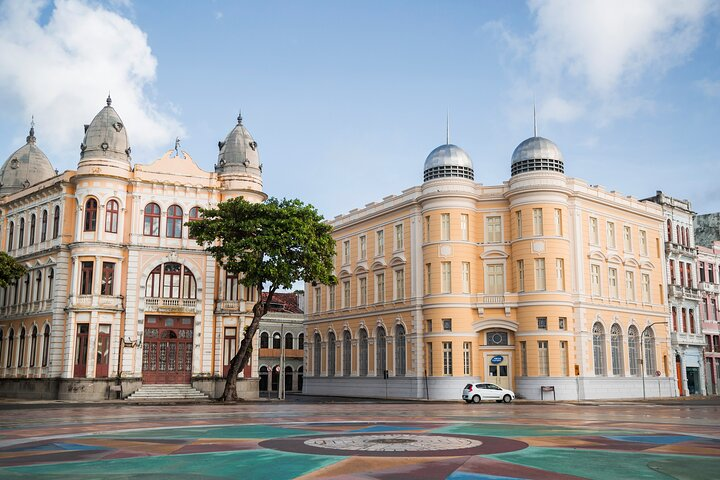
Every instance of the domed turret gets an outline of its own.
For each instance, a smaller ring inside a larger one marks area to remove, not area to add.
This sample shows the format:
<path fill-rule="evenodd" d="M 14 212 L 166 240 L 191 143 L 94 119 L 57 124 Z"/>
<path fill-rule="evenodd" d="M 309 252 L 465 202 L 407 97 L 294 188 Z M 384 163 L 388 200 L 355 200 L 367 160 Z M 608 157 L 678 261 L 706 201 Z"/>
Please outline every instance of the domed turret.
<path fill-rule="evenodd" d="M 47 157 L 43 152 L 36 144 L 36 139 L 33 125 L 30 129 L 29 134 L 26 139 L 26 144 L 12 154 L 9 157 L 0 169 L 0 196 L 8 195 L 48 179 L 55 175 L 55 171 Z"/>
<path fill-rule="evenodd" d="M 81 147 L 81 165 L 88 160 L 110 160 L 114 165 L 129 168 L 131 150 L 129 146 L 127 134 L 124 124 L 113 107 L 111 99 L 108 95 L 107 104 L 95 117 L 90 124 L 85 127 L 85 135 Z"/>
<path fill-rule="evenodd" d="M 241 115 L 237 116 L 237 124 L 230 132 L 224 140 L 218 143 L 219 149 L 218 162 L 215 168 L 219 175 L 238 173 L 246 173 L 256 175 L 260 175 L 262 170 L 257 149 L 257 144 L 243 124 Z"/>
<path fill-rule="evenodd" d="M 542 137 L 534 136 L 527 139 L 518 145 L 512 154 L 511 167 L 511 176 L 523 173 L 535 171 L 551 171 L 564 173 L 564 167 L 563 156 L 556 144 L 549 140 Z"/>
<path fill-rule="evenodd" d="M 424 181 L 427 181 L 440 178 L 456 177 L 474 180 L 474 173 L 472 161 L 467 153 L 459 147 L 453 144 L 445 144 L 434 149 L 428 156 L 425 161 L 424 168 Z"/>

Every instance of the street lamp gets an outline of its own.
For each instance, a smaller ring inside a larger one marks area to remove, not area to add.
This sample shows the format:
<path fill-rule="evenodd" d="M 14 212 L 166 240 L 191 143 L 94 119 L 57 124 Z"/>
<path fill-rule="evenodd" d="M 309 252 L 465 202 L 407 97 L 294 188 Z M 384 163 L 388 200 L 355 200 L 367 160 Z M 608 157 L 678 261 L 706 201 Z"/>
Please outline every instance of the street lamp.
<path fill-rule="evenodd" d="M 646 332 L 650 330 L 653 325 L 662 324 L 666 324 L 666 321 L 659 321 L 648 324 L 641 333 L 640 343 L 641 351 L 641 367 L 642 377 L 643 395 L 643 399 L 646 400 L 645 372 L 645 361 L 644 356 L 645 346 L 644 337 Z"/>

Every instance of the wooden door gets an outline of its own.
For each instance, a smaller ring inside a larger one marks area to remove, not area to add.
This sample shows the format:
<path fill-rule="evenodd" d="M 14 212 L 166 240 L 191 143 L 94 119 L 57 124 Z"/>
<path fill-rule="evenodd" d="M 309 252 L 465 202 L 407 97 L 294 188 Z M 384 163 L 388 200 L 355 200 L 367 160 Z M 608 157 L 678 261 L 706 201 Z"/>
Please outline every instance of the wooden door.
<path fill-rule="evenodd" d="M 98 338 L 96 354 L 96 378 L 108 378 L 109 361 L 110 355 L 109 356 L 110 344 L 110 325 L 99 325 L 98 330 Z"/>
<path fill-rule="evenodd" d="M 79 378 L 87 377 L 87 365 L 88 343 L 89 324 L 78 324 L 77 327 L 74 366 L 74 377 Z"/>
<path fill-rule="evenodd" d="M 189 384 L 191 380 L 193 347 L 193 317 L 146 317 L 143 344 L 143 383 L 168 384 Z"/>

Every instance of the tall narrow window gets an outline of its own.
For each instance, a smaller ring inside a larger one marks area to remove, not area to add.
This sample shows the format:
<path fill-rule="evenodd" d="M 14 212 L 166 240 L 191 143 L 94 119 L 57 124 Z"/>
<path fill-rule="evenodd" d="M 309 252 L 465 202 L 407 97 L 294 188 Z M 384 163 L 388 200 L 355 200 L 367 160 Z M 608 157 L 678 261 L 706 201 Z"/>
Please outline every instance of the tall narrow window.
<path fill-rule="evenodd" d="M 376 255 L 379 256 L 383 256 L 384 254 L 384 231 L 379 229 L 376 233 Z"/>
<path fill-rule="evenodd" d="M 58 238 L 59 234 L 60 214 L 60 208 L 59 206 L 55 206 L 54 210 L 53 223 L 53 227 L 52 238 L 54 239 Z"/>
<path fill-rule="evenodd" d="M 396 225 L 395 226 L 395 250 L 403 250 L 404 248 L 404 233 L 403 224 L 398 224 Z"/>
<path fill-rule="evenodd" d="M 314 312 L 317 313 L 321 311 L 321 288 L 317 286 L 314 290 Z"/>
<path fill-rule="evenodd" d="M 343 282 L 343 301 L 342 308 L 349 308 L 350 306 L 351 294 L 350 285 L 350 281 L 348 280 Z"/>
<path fill-rule="evenodd" d="M 560 258 L 556 258 L 556 274 L 557 290 L 561 291 L 565 291 L 566 287 L 565 287 L 564 264 L 564 259 Z"/>
<path fill-rule="evenodd" d="M 320 333 L 316 333 L 314 337 L 313 348 L 313 370 L 314 376 L 319 377 L 321 374 L 321 359 L 322 351 L 321 353 L 322 343 Z M 261 348 L 263 348 L 262 345 L 261 343 Z"/>
<path fill-rule="evenodd" d="M 395 277 L 395 300 L 400 300 L 404 299 L 405 295 L 405 278 L 404 269 L 398 269 L 394 271 Z"/>
<path fill-rule="evenodd" d="M 600 277 L 600 266 L 593 264 L 591 267 L 591 291 L 593 296 L 601 296 Z"/>
<path fill-rule="evenodd" d="M 41 366 L 45 368 L 48 364 L 49 354 L 50 329 L 50 325 L 46 325 L 44 329 L 43 335 L 42 356 Z"/>
<path fill-rule="evenodd" d="M 521 376 L 528 376 L 527 348 L 526 341 L 520 341 L 521 367 Z"/>
<path fill-rule="evenodd" d="M 443 342 L 443 375 L 453 375 L 452 366 L 452 342 Z"/>
<path fill-rule="evenodd" d="M 441 240 L 446 241 L 450 239 L 450 213 L 441 213 Z"/>
<path fill-rule="evenodd" d="M 47 281 L 47 299 L 52 299 L 54 293 L 53 289 L 54 277 L 54 270 L 53 268 L 49 268 L 48 272 Z"/>
<path fill-rule="evenodd" d="M 431 238 L 430 230 L 431 224 L 431 219 L 429 215 L 424 217 L 424 241 L 426 242 L 430 242 Z"/>
<path fill-rule="evenodd" d="M 189 211 L 188 220 L 191 221 L 197 221 L 201 219 L 200 210 L 198 207 L 192 207 Z M 191 238 L 195 238 L 190 234 L 188 229 L 188 238 L 193 239 Z"/>
<path fill-rule="evenodd" d="M 32 213 L 30 223 L 29 241 L 29 245 L 34 245 L 35 241 L 36 219 L 36 215 Z"/>
<path fill-rule="evenodd" d="M 118 229 L 119 207 L 119 203 L 115 200 L 109 200 L 107 204 L 106 203 L 105 231 L 109 233 L 117 233 Z"/>
<path fill-rule="evenodd" d="M 592 330 L 593 340 L 594 372 L 596 376 L 602 376 L 606 374 L 605 359 L 605 340 L 604 329 L 600 323 L 595 323 Z"/>
<path fill-rule="evenodd" d="M 626 279 L 626 297 L 628 301 L 635 301 L 635 294 L 634 273 L 631 271 L 625 271 Z"/>
<path fill-rule="evenodd" d="M 366 329 L 361 329 L 359 332 L 358 348 L 359 352 L 359 376 L 368 376 L 368 335 Z"/>
<path fill-rule="evenodd" d="M 332 311 L 333 310 L 335 310 L 336 306 L 336 286 L 332 285 L 328 287 L 328 309 Z"/>
<path fill-rule="evenodd" d="M 622 335 L 620 326 L 618 324 L 614 324 L 611 328 L 611 353 L 613 376 L 619 376 L 623 374 L 623 364 L 622 341 Z"/>
<path fill-rule="evenodd" d="M 157 204 L 153 203 L 149 203 L 144 209 L 144 219 L 143 234 L 146 236 L 159 236 L 160 218 L 160 208 Z"/>
<path fill-rule="evenodd" d="M 335 333 L 331 331 L 328 335 L 328 339 L 327 348 L 328 355 L 327 376 L 330 377 L 334 377 L 336 369 L 336 340 Z"/>
<path fill-rule="evenodd" d="M 47 238 L 48 215 L 48 210 L 43 210 L 41 221 L 41 231 L 40 240 L 41 242 L 45 242 Z"/>
<path fill-rule="evenodd" d="M 650 284 L 650 274 L 642 274 L 641 277 L 642 281 L 641 285 L 642 293 L 642 301 L 645 303 L 651 303 Z"/>
<path fill-rule="evenodd" d="M 561 373 L 564 377 L 569 375 L 568 347 L 568 341 L 560 341 L 560 349 Z"/>
<path fill-rule="evenodd" d="M 609 294 L 610 298 L 617 299 L 618 297 L 618 277 L 616 268 L 609 268 L 608 282 L 609 290 Z"/>
<path fill-rule="evenodd" d="M 398 324 L 396 327 L 395 338 L 395 376 L 404 376 L 406 373 L 406 338 L 405 329 L 403 325 Z"/>
<path fill-rule="evenodd" d="M 10 328 L 8 335 L 7 354 L 6 368 L 11 368 L 12 366 L 14 351 L 14 329 Z"/>
<path fill-rule="evenodd" d="M 471 375 L 471 366 L 472 362 L 471 353 L 472 351 L 471 342 L 463 342 L 463 371 L 464 375 Z"/>
<path fill-rule="evenodd" d="M 37 326 L 33 326 L 31 335 L 30 350 L 29 367 L 35 367 L 36 363 L 37 349 L 37 343 L 38 331 Z"/>
<path fill-rule="evenodd" d="M 350 262 L 350 241 L 348 240 L 344 240 L 346 241 L 343 241 L 342 259 L 343 265 L 348 265 Z"/>
<path fill-rule="evenodd" d="M 385 277 L 384 273 L 379 273 L 375 275 L 376 285 L 375 299 L 376 303 L 385 303 Z"/>
<path fill-rule="evenodd" d="M 538 341 L 538 366 L 539 370 L 538 375 L 541 376 L 549 376 L 549 364 L 548 345 L 548 341 Z"/>
<path fill-rule="evenodd" d="M 598 222 L 597 218 L 591 217 L 589 219 L 589 236 L 590 244 L 595 245 L 599 245 L 599 237 Z"/>
<path fill-rule="evenodd" d="M 101 290 L 101 295 L 106 295 L 110 296 L 113 295 L 113 291 L 115 263 L 107 262 L 103 262 L 102 267 Z"/>
<path fill-rule="evenodd" d="M 376 375 L 379 377 L 383 377 L 386 370 L 387 370 L 386 339 L 386 333 L 384 327 L 377 327 L 376 350 Z"/>
<path fill-rule="evenodd" d="M 496 243 L 501 242 L 502 238 L 501 231 L 501 216 L 491 216 L 486 218 L 486 243 Z"/>
<path fill-rule="evenodd" d="M 607 248 L 615 249 L 616 247 L 616 239 L 615 224 L 612 222 L 607 222 Z"/>
<path fill-rule="evenodd" d="M 441 293 L 451 293 L 451 262 L 441 262 Z"/>
<path fill-rule="evenodd" d="M 522 212 L 521 211 L 517 211 L 515 215 L 516 221 L 517 238 L 522 238 L 523 234 L 522 216 Z"/>
<path fill-rule="evenodd" d="M 432 265 L 429 263 L 425 265 L 425 294 L 428 295 L 432 293 Z"/>
<path fill-rule="evenodd" d="M 628 330 L 628 351 L 629 367 L 630 375 L 635 376 L 639 375 L 639 339 L 638 332 L 635 326 L 630 326 Z"/>
<path fill-rule="evenodd" d="M 14 222 L 10 221 L 12 222 L 9 223 L 8 244 L 7 250 L 9 251 L 13 250 L 14 246 Z"/>
<path fill-rule="evenodd" d="M 463 293 L 470 293 L 470 262 L 462 262 L 462 279 Z"/>
<path fill-rule="evenodd" d="M 542 291 L 546 290 L 545 262 L 544 258 L 534 259 L 535 267 L 535 290 Z"/>
<path fill-rule="evenodd" d="M 517 262 L 518 284 L 518 292 L 524 292 L 525 288 L 525 281 L 524 276 L 525 278 L 524 269 L 524 260 L 518 260 Z"/>
<path fill-rule="evenodd" d="M 24 239 L 25 233 L 25 219 L 21 217 L 19 225 L 18 240 L 18 248 L 22 248 L 24 245 L 25 237 Z"/>
<path fill-rule="evenodd" d="M 24 365 L 25 351 L 25 347 L 26 331 L 24 327 L 22 327 L 20 332 L 18 348 L 18 358 L 17 367 L 23 367 Z"/>
<path fill-rule="evenodd" d="M 342 360 L 343 362 L 343 376 L 351 376 L 352 352 L 352 345 L 351 334 L 349 330 L 345 330 L 343 334 L 343 356 Z"/>
<path fill-rule="evenodd" d="M 639 231 L 640 241 L 640 251 L 642 255 L 648 255 L 647 233 L 644 229 Z"/>
<path fill-rule="evenodd" d="M 653 330 L 649 329 L 647 334 L 645 334 L 643 343 L 645 362 L 645 376 L 654 376 L 656 371 L 655 342 Z"/>
<path fill-rule="evenodd" d="M 226 272 L 225 290 L 224 294 L 225 296 L 225 300 L 232 301 L 238 300 L 238 278 L 237 274 Z"/>
<path fill-rule="evenodd" d="M 504 266 L 501 264 L 491 264 L 487 266 L 487 278 L 488 284 L 487 293 L 491 295 L 503 295 L 505 290 L 504 279 Z M 468 267 L 469 269 L 469 262 Z"/>
<path fill-rule="evenodd" d="M 359 291 L 359 298 L 358 305 L 367 305 L 367 277 L 362 277 L 358 279 Z"/>
<path fill-rule="evenodd" d="M 182 208 L 177 205 L 173 205 L 168 208 L 167 214 L 166 233 L 166 237 L 171 238 L 182 238 L 183 213 Z"/>
<path fill-rule="evenodd" d="M 557 208 L 554 209 L 554 213 L 555 233 L 558 237 L 563 235 L 563 233 L 562 210 Z"/>
<path fill-rule="evenodd" d="M 84 231 L 95 231 L 97 222 L 97 199 L 91 198 L 86 201 L 85 208 L 84 227 Z"/>
<path fill-rule="evenodd" d="M 81 262 L 81 272 L 80 295 L 92 295 L 93 271 L 93 262 L 89 261 Z"/>
<path fill-rule="evenodd" d="M 542 208 L 533 208 L 533 233 L 535 236 L 539 236 L 543 235 L 543 215 Z"/>
<path fill-rule="evenodd" d="M 359 259 L 362 260 L 366 260 L 367 256 L 367 236 L 363 235 L 359 237 Z"/>
<path fill-rule="evenodd" d="M 461 214 L 460 217 L 460 222 L 461 240 L 465 241 L 469 240 L 469 229 L 468 231 L 469 218 L 468 214 Z"/>
<path fill-rule="evenodd" d="M 631 226 L 624 226 L 623 229 L 623 240 L 624 248 L 625 252 L 632 252 Z"/>

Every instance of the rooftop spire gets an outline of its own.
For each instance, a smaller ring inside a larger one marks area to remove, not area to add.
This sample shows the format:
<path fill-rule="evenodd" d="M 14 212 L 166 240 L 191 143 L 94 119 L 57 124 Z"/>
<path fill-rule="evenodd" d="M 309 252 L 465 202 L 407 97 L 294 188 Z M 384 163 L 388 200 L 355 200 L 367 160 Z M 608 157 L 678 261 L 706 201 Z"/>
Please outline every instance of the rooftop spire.
<path fill-rule="evenodd" d="M 36 139 L 34 129 L 34 116 L 35 115 L 31 116 L 31 128 L 30 128 L 28 137 L 26 138 L 26 142 L 29 143 L 35 143 Z"/>
<path fill-rule="evenodd" d="M 107 106 L 111 106 L 112 102 L 111 95 L 110 97 L 110 93 L 109 91 L 108 96 L 106 100 Z"/>
<path fill-rule="evenodd" d="M 242 125 L 242 117 L 241 110 L 239 110 L 239 113 L 237 119 L 238 125 Z"/>

